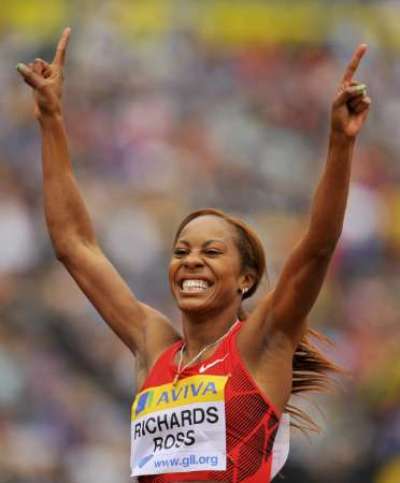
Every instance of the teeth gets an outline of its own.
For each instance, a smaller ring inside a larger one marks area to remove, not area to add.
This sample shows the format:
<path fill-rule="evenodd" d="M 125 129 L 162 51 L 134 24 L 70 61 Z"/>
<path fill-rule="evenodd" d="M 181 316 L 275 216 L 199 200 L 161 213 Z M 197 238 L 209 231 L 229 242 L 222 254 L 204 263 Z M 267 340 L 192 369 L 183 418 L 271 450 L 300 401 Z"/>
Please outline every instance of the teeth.
<path fill-rule="evenodd" d="M 208 282 L 203 280 L 199 280 L 195 279 L 197 280 L 184 280 L 182 284 L 182 288 L 184 291 L 193 292 L 197 292 L 205 290 L 207 290 L 209 286 Z"/>

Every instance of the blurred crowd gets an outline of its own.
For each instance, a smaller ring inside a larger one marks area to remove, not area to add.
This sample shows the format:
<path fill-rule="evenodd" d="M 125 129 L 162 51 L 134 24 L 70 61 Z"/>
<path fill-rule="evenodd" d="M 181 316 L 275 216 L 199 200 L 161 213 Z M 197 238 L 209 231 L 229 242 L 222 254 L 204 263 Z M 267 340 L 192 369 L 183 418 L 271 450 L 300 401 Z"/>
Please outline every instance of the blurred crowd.
<path fill-rule="evenodd" d="M 259 43 L 234 46 L 207 42 L 189 28 L 171 28 L 161 36 L 127 39 L 103 7 L 95 15 L 85 17 L 74 27 L 67 59 L 64 107 L 75 174 L 90 211 L 101 246 L 139 298 L 165 312 L 179 326 L 179 317 L 168 290 L 167 269 L 175 227 L 186 213 L 201 207 L 217 207 L 244 218 L 261 234 L 267 252 L 268 275 L 262 290 L 274 285 L 285 258 L 306 226 L 308 210 L 327 152 L 330 107 L 340 76 L 356 44 L 350 25 L 327 33 L 322 42 L 307 44 Z M 13 69 L 16 62 L 52 57 L 57 38 L 34 42 L 23 33 L 5 29 L 0 38 L 0 483 L 121 483 L 129 481 L 130 405 L 135 394 L 133 358 L 90 305 L 53 254 L 43 215 L 39 131 L 32 116 L 31 94 Z M 400 479 L 400 121 L 400 56 L 373 37 L 357 78 L 366 83 L 373 102 L 370 118 L 357 143 L 351 189 L 343 234 L 320 298 L 309 320 L 336 343 L 325 351 L 350 373 L 340 380 L 337 390 L 308 407 L 322 431 L 308 438 L 293 432 L 291 453 L 283 474 L 287 483 L 398 483 Z"/>

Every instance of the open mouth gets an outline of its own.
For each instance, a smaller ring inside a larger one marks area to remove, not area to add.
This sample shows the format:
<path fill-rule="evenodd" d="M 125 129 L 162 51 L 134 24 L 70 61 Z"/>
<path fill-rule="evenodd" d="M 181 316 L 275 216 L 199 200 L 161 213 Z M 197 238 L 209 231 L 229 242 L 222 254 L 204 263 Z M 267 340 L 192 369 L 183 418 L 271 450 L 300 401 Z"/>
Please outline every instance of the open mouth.
<path fill-rule="evenodd" d="M 183 279 L 179 284 L 181 291 L 181 293 L 202 293 L 207 292 L 212 285 L 211 283 L 205 280 L 201 279 Z"/>

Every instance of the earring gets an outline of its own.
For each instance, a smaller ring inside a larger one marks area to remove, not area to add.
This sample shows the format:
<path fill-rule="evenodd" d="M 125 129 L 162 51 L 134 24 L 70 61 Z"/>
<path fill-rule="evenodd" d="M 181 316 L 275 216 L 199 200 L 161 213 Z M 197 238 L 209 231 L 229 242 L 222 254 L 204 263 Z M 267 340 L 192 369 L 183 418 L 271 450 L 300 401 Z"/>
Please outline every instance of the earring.
<path fill-rule="evenodd" d="M 245 287 L 241 289 L 242 296 L 246 295 L 245 294 L 249 289 L 246 287 Z"/>

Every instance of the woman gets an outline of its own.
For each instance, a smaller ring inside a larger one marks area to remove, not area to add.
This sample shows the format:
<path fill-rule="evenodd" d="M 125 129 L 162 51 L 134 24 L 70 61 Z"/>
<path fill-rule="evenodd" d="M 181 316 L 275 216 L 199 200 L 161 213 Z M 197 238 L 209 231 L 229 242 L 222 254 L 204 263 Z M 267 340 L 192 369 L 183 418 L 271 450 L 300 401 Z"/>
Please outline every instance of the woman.
<path fill-rule="evenodd" d="M 307 340 L 307 316 L 317 297 L 341 231 L 349 186 L 352 153 L 357 135 L 366 119 L 371 102 L 363 85 L 353 81 L 353 76 L 366 50 L 365 44 L 359 46 L 345 72 L 333 104 L 328 158 L 313 200 L 310 219 L 304 235 L 288 258 L 275 288 L 265 294 L 244 323 L 241 301 L 254 293 L 265 271 L 265 256 L 259 239 L 244 223 L 216 210 L 203 210 L 189 215 L 178 228 L 169 269 L 170 288 L 182 315 L 183 339 L 179 336 L 162 313 L 138 301 L 99 248 L 89 217 L 72 172 L 63 120 L 62 97 L 63 70 L 70 29 L 65 29 L 51 65 L 38 58 L 30 65 L 18 64 L 16 68 L 33 90 L 35 113 L 41 127 L 45 213 L 50 236 L 57 256 L 112 329 L 137 357 L 137 384 L 141 389 L 132 407 L 132 473 L 145 482 L 202 481 L 249 482 L 270 482 L 273 459 L 271 454 L 281 415 L 292 393 L 322 387 L 326 378 L 325 371 L 336 369 L 316 351 Z"/>

